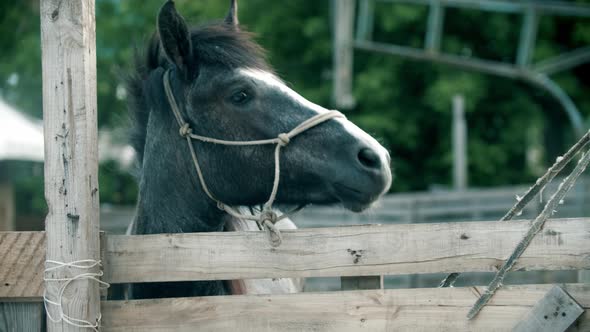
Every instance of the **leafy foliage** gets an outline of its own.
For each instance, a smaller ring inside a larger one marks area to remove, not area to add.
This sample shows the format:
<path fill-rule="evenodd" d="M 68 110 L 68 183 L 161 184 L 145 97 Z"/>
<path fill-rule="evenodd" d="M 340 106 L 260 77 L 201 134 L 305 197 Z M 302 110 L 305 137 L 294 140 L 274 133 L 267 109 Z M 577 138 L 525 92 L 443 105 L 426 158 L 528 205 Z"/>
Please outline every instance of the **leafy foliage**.
<path fill-rule="evenodd" d="M 426 189 L 433 184 L 449 185 L 451 181 L 451 97 L 459 93 L 465 95 L 469 138 L 469 160 L 470 184 L 476 187 L 528 182 L 538 170 L 530 156 L 531 148 L 541 148 L 545 158 L 535 162 L 541 165 L 551 160 L 574 139 L 570 126 L 558 105 L 542 91 L 521 82 L 458 70 L 450 67 L 368 52 L 356 51 L 354 92 L 358 102 L 356 109 L 347 112 L 350 118 L 382 141 L 392 152 L 396 177 L 393 191 Z M 240 5 L 240 22 L 259 36 L 258 40 L 268 51 L 270 60 L 280 75 L 305 97 L 323 105 L 330 105 L 332 51 L 330 1 L 291 1 L 241 0 Z M 154 30 L 156 13 L 162 2 L 133 0 L 96 0 L 99 123 L 101 127 L 126 127 L 125 95 L 120 77 L 130 65 L 135 47 L 141 47 Z M 31 114 L 41 117 L 41 84 L 38 1 L 0 2 L 0 96 Z M 445 37 L 442 41 L 442 51 L 465 56 L 475 56 L 498 61 L 514 62 L 520 30 L 520 16 L 467 10 L 450 9 L 445 14 Z M 378 2 L 373 36 L 375 40 L 417 47 L 423 47 L 427 7 Z M 590 43 L 590 21 L 561 17 L 556 19 L 544 18 L 540 21 L 537 47 L 532 58 L 536 61 Z M 101 198 L 103 202 L 133 203 L 135 188 L 130 178 L 114 165 L 110 164 L 101 168 Z M 584 65 L 554 77 L 575 101 L 590 125 L 590 65 Z M 224 17 L 229 0 L 179 1 L 177 5 L 188 21 L 195 23 Z"/>

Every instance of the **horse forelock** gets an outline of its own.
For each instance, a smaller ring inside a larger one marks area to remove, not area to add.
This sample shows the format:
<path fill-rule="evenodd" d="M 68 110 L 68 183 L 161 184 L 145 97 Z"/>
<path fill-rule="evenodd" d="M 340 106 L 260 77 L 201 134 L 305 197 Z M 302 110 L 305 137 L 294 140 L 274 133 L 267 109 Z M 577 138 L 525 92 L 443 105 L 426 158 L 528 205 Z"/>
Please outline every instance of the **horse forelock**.
<path fill-rule="evenodd" d="M 251 68 L 269 72 L 273 71 L 267 63 L 264 49 L 254 41 L 253 34 L 246 31 L 233 29 L 223 22 L 216 22 L 191 28 L 191 39 L 194 53 L 199 66 L 214 65 L 220 65 L 231 68 Z M 126 80 L 126 86 L 128 94 L 128 105 L 130 125 L 130 142 L 136 153 L 137 164 L 141 173 L 147 131 L 147 125 L 151 109 L 145 91 L 151 73 L 160 68 L 166 69 L 172 66 L 161 51 L 160 40 L 158 34 L 154 33 L 144 49 L 136 49 L 134 68 Z"/>

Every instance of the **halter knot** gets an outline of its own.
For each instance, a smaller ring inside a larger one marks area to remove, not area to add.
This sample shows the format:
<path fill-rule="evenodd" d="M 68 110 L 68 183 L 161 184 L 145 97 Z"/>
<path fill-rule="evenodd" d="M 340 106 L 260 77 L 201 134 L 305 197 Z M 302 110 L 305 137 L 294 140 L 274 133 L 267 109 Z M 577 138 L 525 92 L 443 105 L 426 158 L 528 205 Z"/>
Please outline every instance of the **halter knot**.
<path fill-rule="evenodd" d="M 232 216 L 237 218 L 256 221 L 269 232 L 271 243 L 274 247 L 279 246 L 282 240 L 281 234 L 279 230 L 275 225 L 279 220 L 286 218 L 288 214 L 284 214 L 279 217 L 272 209 L 272 205 L 276 198 L 279 185 L 279 180 L 281 176 L 280 159 L 281 148 L 287 146 L 290 142 L 291 138 L 324 122 L 337 117 L 342 118 L 344 117 L 340 112 L 334 111 L 316 114 L 301 123 L 287 133 L 280 133 L 276 138 L 248 141 L 231 141 L 203 136 L 193 134 L 189 124 L 183 118 L 180 108 L 175 99 L 170 82 L 170 70 L 165 70 L 163 77 L 163 85 L 169 105 L 179 126 L 179 132 L 180 136 L 186 138 L 188 144 L 188 148 L 202 189 L 211 200 L 217 203 L 218 208 Z M 240 213 L 231 206 L 225 204 L 219 200 L 212 194 L 207 185 L 198 160 L 197 154 L 191 140 L 195 139 L 203 142 L 233 146 L 250 146 L 272 144 L 276 144 L 274 156 L 274 179 L 271 193 L 268 200 L 265 204 L 262 213 L 259 217 Z M 302 208 L 300 207 L 292 211 L 293 213 Z"/>
<path fill-rule="evenodd" d="M 260 221 L 263 225 L 267 222 L 269 222 L 274 225 L 278 220 L 278 215 L 272 210 L 263 210 L 260 216 Z"/>
<path fill-rule="evenodd" d="M 278 144 L 283 147 L 289 144 L 290 143 L 290 139 L 289 135 L 285 133 L 282 133 L 278 135 L 279 142 L 278 143 Z"/>
<path fill-rule="evenodd" d="M 278 247 L 282 242 L 282 236 L 280 231 L 275 225 L 278 220 L 279 220 L 278 216 L 274 211 L 269 209 L 266 209 L 261 212 L 259 224 L 268 232 L 270 242 L 273 247 Z"/>
<path fill-rule="evenodd" d="M 185 123 L 180 127 L 179 132 L 180 136 L 185 137 L 190 136 L 192 133 L 192 127 L 191 129 L 189 123 Z"/>

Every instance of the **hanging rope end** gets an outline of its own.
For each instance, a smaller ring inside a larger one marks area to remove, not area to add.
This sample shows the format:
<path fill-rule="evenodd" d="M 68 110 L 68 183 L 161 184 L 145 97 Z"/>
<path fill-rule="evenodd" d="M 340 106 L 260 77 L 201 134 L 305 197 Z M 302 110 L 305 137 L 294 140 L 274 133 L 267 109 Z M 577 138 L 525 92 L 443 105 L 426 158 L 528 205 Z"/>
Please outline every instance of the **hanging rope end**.
<path fill-rule="evenodd" d="M 280 230 L 276 227 L 276 223 L 279 219 L 276 213 L 270 209 L 265 208 L 260 216 L 260 222 L 269 235 L 269 239 L 271 246 L 276 247 L 280 246 L 282 242 L 282 236 Z"/>
<path fill-rule="evenodd" d="M 282 242 L 282 235 L 279 229 L 273 224 L 270 221 L 266 220 L 263 224 L 265 229 L 267 232 L 271 246 L 275 248 L 280 246 Z"/>

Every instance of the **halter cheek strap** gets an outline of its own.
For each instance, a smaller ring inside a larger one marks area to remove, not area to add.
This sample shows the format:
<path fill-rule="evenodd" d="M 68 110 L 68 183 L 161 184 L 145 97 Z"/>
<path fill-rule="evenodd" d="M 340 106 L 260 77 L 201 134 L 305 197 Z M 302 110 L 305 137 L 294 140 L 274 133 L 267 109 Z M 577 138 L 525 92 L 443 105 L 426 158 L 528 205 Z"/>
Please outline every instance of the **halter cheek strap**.
<path fill-rule="evenodd" d="M 280 178 L 280 151 L 289 144 L 291 139 L 307 130 L 327 121 L 334 118 L 346 118 L 343 114 L 337 111 L 330 111 L 318 114 L 304 121 L 287 133 L 280 133 L 276 138 L 260 140 L 244 141 L 230 141 L 207 137 L 194 134 L 189 123 L 185 121 L 172 91 L 170 83 L 170 72 L 168 69 L 163 76 L 163 83 L 165 92 L 170 106 L 179 126 L 179 134 L 186 139 L 199 181 L 203 190 L 209 198 L 217 203 L 218 208 L 237 218 L 256 221 L 271 233 L 271 243 L 274 247 L 280 245 L 282 239 L 279 231 L 274 224 L 303 207 L 298 207 L 289 213 L 278 216 L 272 209 L 278 190 Z M 192 139 L 204 142 L 209 143 L 233 146 L 247 146 L 276 144 L 274 155 L 274 162 L 275 166 L 273 186 L 269 198 L 263 207 L 262 212 L 259 217 L 239 213 L 238 210 L 224 203 L 215 197 L 208 187 L 204 178 L 195 150 L 191 141 Z"/>

